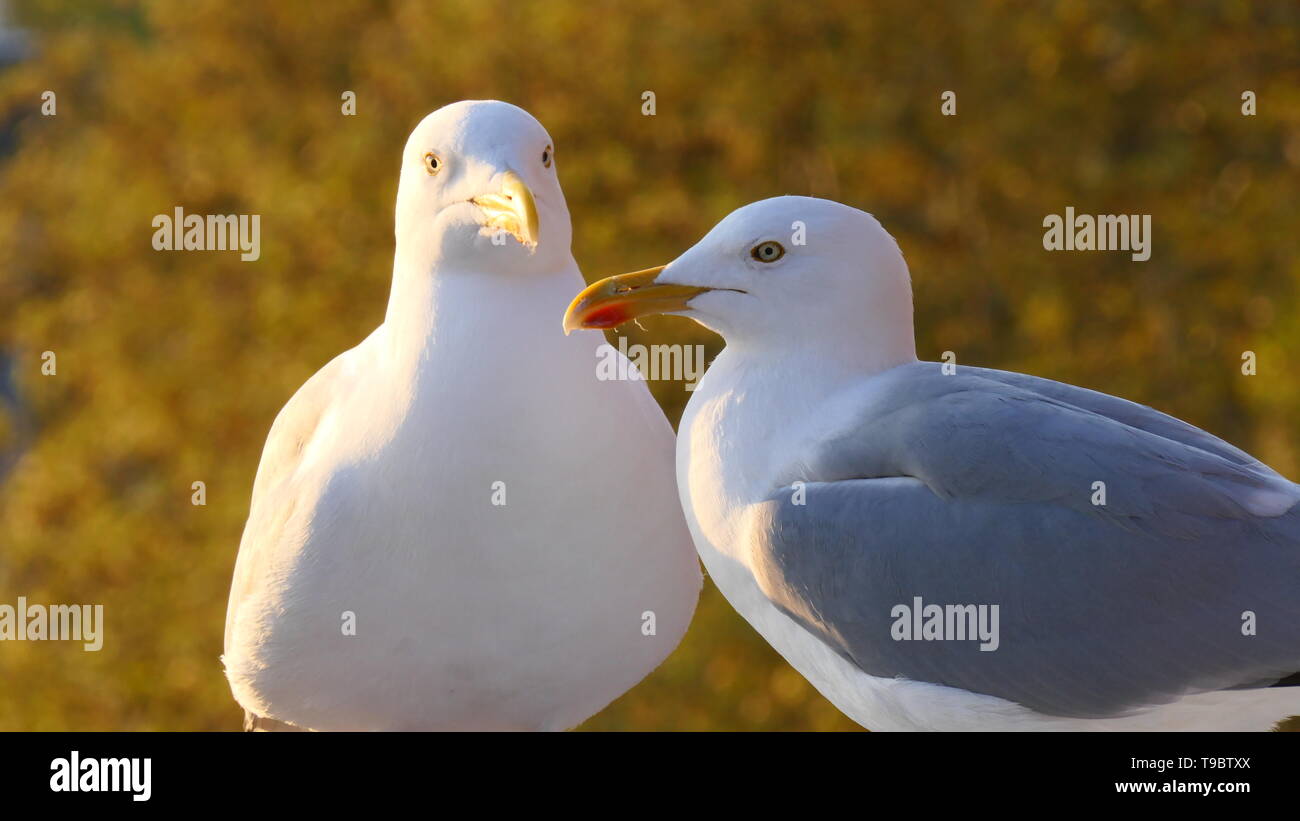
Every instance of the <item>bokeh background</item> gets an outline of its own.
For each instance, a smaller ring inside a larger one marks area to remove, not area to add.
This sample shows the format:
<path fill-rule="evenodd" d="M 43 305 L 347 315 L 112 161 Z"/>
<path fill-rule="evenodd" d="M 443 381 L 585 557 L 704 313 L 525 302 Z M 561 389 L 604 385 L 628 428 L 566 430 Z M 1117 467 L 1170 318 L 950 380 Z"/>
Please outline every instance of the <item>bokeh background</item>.
<path fill-rule="evenodd" d="M 227 589 L 261 447 L 275 413 L 307 377 L 382 321 L 389 285 L 399 150 L 425 113 L 460 98 L 502 98 L 532 111 L 551 131 L 575 228 L 574 252 L 588 279 L 668 261 L 736 206 L 787 192 L 835 198 L 875 213 L 900 242 L 914 274 L 920 355 L 1024 371 L 1118 394 L 1174 414 L 1248 449 L 1293 478 L 1300 477 L 1300 230 L 1300 5 L 1143 0 L 1103 11 L 1086 2 L 795 3 L 679 0 L 574 3 L 489 0 L 252 3 L 16 0 L 0 37 L 0 436 L 0 600 L 105 604 L 105 649 L 87 654 L 71 643 L 7 642 L 0 646 L 0 729 L 234 730 L 241 722 L 218 665 Z M 658 672 L 585 725 L 586 729 L 856 729 L 777 656 L 709 586 L 685 643 Z M 1142 264 L 1121 253 L 1046 253 L 1042 217 L 1071 205 L 1081 212 L 1153 214 L 1153 256 Z M 154 252 L 151 219 L 178 206 L 190 213 L 261 214 L 262 259 L 246 264 L 232 252 Z M 686 319 L 656 318 L 625 330 L 631 342 L 719 343 Z M 652 385 L 674 423 L 689 396 L 678 382 Z M 957 92 L 957 117 L 940 116 L 942 91 Z M 40 94 L 57 92 L 57 116 L 40 116 Z M 1258 116 L 1241 116 L 1242 91 L 1258 94 Z M 57 353 L 57 376 L 41 376 L 41 352 Z M 206 482 L 207 506 L 191 505 L 192 482 Z M 357 116 L 341 115 L 343 91 L 356 92 Z M 1258 354 L 1258 375 L 1240 373 L 1245 350 Z M 656 93 L 657 116 L 641 115 L 645 90 Z"/>

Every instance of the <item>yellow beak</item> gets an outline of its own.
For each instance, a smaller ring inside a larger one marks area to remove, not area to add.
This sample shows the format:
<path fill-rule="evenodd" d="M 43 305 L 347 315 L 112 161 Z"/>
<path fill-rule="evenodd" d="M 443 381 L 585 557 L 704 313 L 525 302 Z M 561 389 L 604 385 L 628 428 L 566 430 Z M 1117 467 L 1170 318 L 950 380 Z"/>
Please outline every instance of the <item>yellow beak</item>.
<path fill-rule="evenodd" d="M 534 198 L 530 190 L 516 172 L 509 170 L 503 174 L 503 185 L 500 193 L 482 195 L 472 198 L 471 202 L 480 208 L 487 217 L 485 225 L 511 234 L 522 244 L 530 248 L 536 247 L 539 235 L 539 218 Z"/>
<path fill-rule="evenodd" d="M 565 314 L 563 324 L 566 335 L 578 328 L 609 329 L 644 315 L 667 313 L 686 310 L 688 301 L 711 288 L 654 282 L 656 277 L 664 270 L 665 265 L 639 271 L 605 278 L 589 286 L 575 297 Z"/>

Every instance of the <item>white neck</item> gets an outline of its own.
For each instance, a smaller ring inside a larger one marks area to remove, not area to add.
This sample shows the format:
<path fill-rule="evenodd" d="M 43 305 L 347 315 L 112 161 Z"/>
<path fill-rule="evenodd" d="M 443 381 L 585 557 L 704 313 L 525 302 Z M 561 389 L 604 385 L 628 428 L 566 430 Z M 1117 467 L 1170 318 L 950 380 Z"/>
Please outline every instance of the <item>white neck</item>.
<path fill-rule="evenodd" d="M 396 374 L 414 377 L 436 346 L 448 346 L 447 350 L 466 350 L 466 360 L 475 360 L 487 350 L 509 350 L 513 340 L 563 338 L 560 322 L 569 299 L 583 286 L 583 280 L 571 256 L 567 265 L 554 271 L 513 274 L 465 270 L 436 261 L 407 258 L 399 251 L 395 259 L 393 280 L 385 321 L 391 363 Z M 484 345 L 490 338 L 505 344 Z"/>
<path fill-rule="evenodd" d="M 714 493 L 731 504 L 701 506 L 716 511 L 739 508 L 763 499 L 778 486 L 798 477 L 800 447 L 816 426 L 828 402 L 840 392 L 886 370 L 916 361 L 914 345 L 872 346 L 857 342 L 828 347 L 812 339 L 795 341 L 783 347 L 755 347 L 745 340 L 730 343 L 715 360 L 690 400 L 679 431 L 679 482 L 688 481 L 692 493 Z M 729 537 L 720 534 L 734 523 L 704 517 L 701 522 L 723 544 Z M 728 471 L 712 470 L 725 461 L 731 465 Z"/>
<path fill-rule="evenodd" d="M 797 380 L 837 381 L 841 376 L 862 379 L 900 365 L 917 361 L 910 313 L 882 319 L 874 324 L 865 324 L 852 329 L 830 323 L 809 325 L 795 338 L 766 336 L 762 338 L 734 336 L 728 339 L 727 348 L 736 358 L 745 360 L 764 370 L 784 370 Z"/>

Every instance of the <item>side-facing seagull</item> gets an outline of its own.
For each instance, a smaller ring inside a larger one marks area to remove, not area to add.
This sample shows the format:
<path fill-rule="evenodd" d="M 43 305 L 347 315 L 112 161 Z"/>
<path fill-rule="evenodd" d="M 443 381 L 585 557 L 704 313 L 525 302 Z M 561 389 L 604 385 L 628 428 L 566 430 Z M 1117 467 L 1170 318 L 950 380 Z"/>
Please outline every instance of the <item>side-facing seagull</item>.
<path fill-rule="evenodd" d="M 597 380 L 599 338 L 566 338 L 554 320 L 583 281 L 570 251 L 571 224 L 556 172 L 552 139 L 531 115 L 505 102 L 475 101 L 452 104 L 427 116 L 414 130 L 402 152 L 392 290 L 384 323 L 358 346 L 333 360 L 304 384 L 275 419 L 258 470 L 229 600 L 223 657 L 229 682 L 252 728 L 342 730 L 503 729 L 558 730 L 577 725 L 641 680 L 674 649 L 688 626 L 702 582 L 675 490 L 672 430 L 643 383 Z"/>
<path fill-rule="evenodd" d="M 895 240 L 869 214 L 834 202 L 782 196 L 738 209 L 670 265 L 600 281 L 581 293 L 565 315 L 564 328 L 607 328 L 646 313 L 681 313 L 724 335 L 727 344 L 691 398 L 678 431 L 678 484 L 689 525 L 706 568 L 731 604 L 798 670 L 844 713 L 870 729 L 1264 729 L 1300 710 L 1300 686 L 1276 686 L 1300 665 L 1300 488 L 1237 448 L 1175 418 L 1112 396 L 1018 373 L 916 361 L 909 272 Z"/>

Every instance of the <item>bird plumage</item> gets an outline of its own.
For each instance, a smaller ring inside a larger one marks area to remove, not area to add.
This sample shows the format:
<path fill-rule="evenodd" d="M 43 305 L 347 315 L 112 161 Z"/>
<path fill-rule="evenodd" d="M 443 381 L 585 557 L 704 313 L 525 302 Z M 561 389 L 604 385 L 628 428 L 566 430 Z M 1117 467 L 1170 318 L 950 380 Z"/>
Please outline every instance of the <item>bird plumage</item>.
<path fill-rule="evenodd" d="M 555 319 L 582 278 L 568 250 L 568 216 L 550 165 L 538 159 L 551 139 L 528 114 L 502 103 L 461 103 L 433 113 L 413 134 L 404 154 L 393 290 L 385 322 L 359 346 L 335 359 L 305 384 L 279 415 L 268 438 L 235 573 L 227 619 L 225 663 L 235 698 L 255 716 L 313 729 L 563 729 L 574 726 L 637 683 L 669 654 L 686 630 L 702 582 L 673 488 L 672 431 L 642 382 L 597 380 L 598 339 L 565 338 Z M 535 193 L 541 228 L 535 249 L 485 226 L 468 199 L 506 174 Z M 421 158 L 434 150 L 442 159 L 437 178 Z"/>

